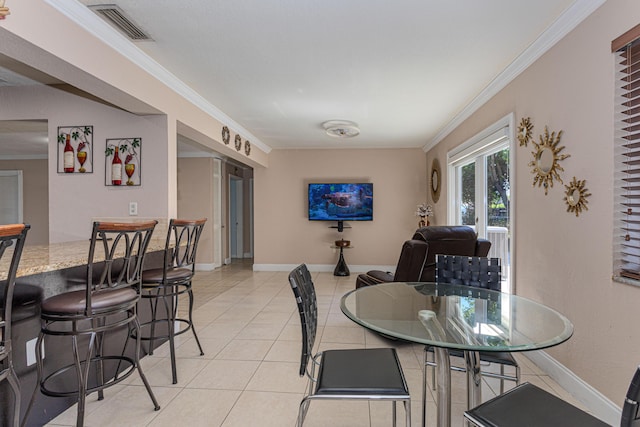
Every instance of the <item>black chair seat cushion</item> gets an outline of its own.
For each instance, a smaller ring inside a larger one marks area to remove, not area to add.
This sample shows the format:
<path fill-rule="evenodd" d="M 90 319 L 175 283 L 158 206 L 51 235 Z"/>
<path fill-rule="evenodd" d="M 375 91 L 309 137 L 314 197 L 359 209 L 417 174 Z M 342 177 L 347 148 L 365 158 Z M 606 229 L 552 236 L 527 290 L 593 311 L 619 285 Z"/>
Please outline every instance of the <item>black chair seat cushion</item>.
<path fill-rule="evenodd" d="M 80 290 L 56 295 L 45 300 L 42 304 L 42 314 L 57 315 L 75 315 L 84 313 L 86 306 L 86 290 Z M 119 288 L 121 289 L 97 291 L 93 293 L 91 298 L 92 310 L 95 312 L 101 312 L 113 308 L 120 307 L 129 303 L 137 302 L 138 296 L 137 292 L 132 288 Z"/>
<path fill-rule="evenodd" d="M 318 374 L 318 380 L 315 395 L 349 394 L 366 396 L 371 394 L 380 395 L 408 395 L 396 351 L 391 348 L 374 349 L 328 350 L 322 353 L 321 365 Z"/>
<path fill-rule="evenodd" d="M 518 366 L 517 362 L 511 353 L 507 352 L 500 352 L 480 351 L 479 354 L 480 360 L 484 362 L 501 364 L 511 366 Z M 448 355 L 456 357 L 464 358 L 464 351 L 455 349 L 450 349 Z M 429 353 L 434 351 L 433 347 L 429 347 L 428 349 Z"/>
<path fill-rule="evenodd" d="M 193 273 L 191 269 L 183 268 L 173 268 L 167 270 L 166 278 L 168 283 L 174 282 L 189 281 L 193 277 Z M 158 285 L 163 283 L 163 268 L 158 268 L 156 269 L 151 269 L 143 271 L 142 276 L 143 286 L 150 285 Z"/>
<path fill-rule="evenodd" d="M 484 426 L 499 427 L 598 427 L 609 425 L 559 398 L 545 391 L 530 383 L 523 383 L 502 395 L 490 400 L 466 412 L 470 418 Z"/>

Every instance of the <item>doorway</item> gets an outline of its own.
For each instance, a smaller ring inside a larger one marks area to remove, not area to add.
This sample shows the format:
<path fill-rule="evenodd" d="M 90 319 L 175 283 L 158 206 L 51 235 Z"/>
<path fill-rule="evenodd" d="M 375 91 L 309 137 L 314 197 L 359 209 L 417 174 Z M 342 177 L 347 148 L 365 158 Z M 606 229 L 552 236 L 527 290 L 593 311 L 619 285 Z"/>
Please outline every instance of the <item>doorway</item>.
<path fill-rule="evenodd" d="M 0 198 L 3 202 L 0 205 L 0 224 L 14 224 L 23 222 L 23 178 L 21 170 L 0 170 Z"/>
<path fill-rule="evenodd" d="M 243 235 L 243 230 L 244 226 L 243 221 L 243 214 L 244 210 L 243 205 L 243 180 L 237 176 L 230 175 L 229 186 L 229 226 L 230 258 L 244 258 Z"/>
<path fill-rule="evenodd" d="M 512 263 L 511 246 L 513 240 L 512 213 L 512 166 L 513 140 L 511 133 L 513 116 L 511 114 L 455 149 L 448 153 L 449 211 L 449 223 L 469 226 L 475 229 L 479 237 L 488 239 L 492 244 L 488 256 L 500 258 L 502 269 L 502 292 L 511 292 Z"/>

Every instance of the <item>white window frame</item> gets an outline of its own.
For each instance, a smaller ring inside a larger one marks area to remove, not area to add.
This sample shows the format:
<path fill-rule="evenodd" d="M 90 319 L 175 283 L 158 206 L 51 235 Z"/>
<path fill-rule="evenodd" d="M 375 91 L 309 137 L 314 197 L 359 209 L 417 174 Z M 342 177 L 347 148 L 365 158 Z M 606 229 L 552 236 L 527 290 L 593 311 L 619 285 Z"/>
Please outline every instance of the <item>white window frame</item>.
<path fill-rule="evenodd" d="M 447 153 L 447 199 L 449 204 L 447 220 L 449 224 L 459 224 L 458 214 L 460 210 L 458 204 L 457 192 L 459 191 L 455 177 L 456 166 L 468 159 L 497 152 L 497 146 L 502 144 L 505 140 L 509 139 L 509 181 L 511 190 L 509 208 L 509 227 L 511 231 L 511 238 L 509 243 L 510 263 L 509 285 L 510 292 L 515 293 L 515 242 L 516 238 L 515 231 L 515 224 L 516 189 L 515 156 L 516 152 L 515 123 L 515 113 L 510 113 Z M 486 206 L 476 204 L 476 214 L 479 218 L 476 224 L 478 235 L 486 235 L 485 222 Z M 476 169 L 476 182 L 483 182 L 486 188 L 486 178 L 483 170 Z"/>

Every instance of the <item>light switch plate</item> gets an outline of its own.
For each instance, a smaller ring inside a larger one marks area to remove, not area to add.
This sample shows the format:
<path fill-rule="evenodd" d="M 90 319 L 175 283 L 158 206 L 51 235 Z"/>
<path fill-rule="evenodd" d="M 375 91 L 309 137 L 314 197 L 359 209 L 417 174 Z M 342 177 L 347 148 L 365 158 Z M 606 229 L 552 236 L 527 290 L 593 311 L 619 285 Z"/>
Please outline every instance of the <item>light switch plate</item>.
<path fill-rule="evenodd" d="M 130 216 L 134 216 L 138 215 L 138 206 L 137 202 L 130 202 L 129 205 L 129 214 Z"/>

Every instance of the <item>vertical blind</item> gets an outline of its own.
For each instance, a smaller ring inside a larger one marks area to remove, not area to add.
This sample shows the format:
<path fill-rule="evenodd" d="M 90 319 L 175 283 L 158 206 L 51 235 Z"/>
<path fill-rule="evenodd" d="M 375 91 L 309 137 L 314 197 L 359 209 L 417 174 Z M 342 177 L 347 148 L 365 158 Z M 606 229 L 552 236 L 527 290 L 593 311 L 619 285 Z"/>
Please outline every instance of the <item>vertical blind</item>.
<path fill-rule="evenodd" d="M 640 25 L 612 41 L 612 50 L 616 56 L 616 70 L 615 165 L 616 206 L 614 210 L 617 224 L 614 233 L 615 270 L 614 274 L 631 279 L 640 280 Z"/>

